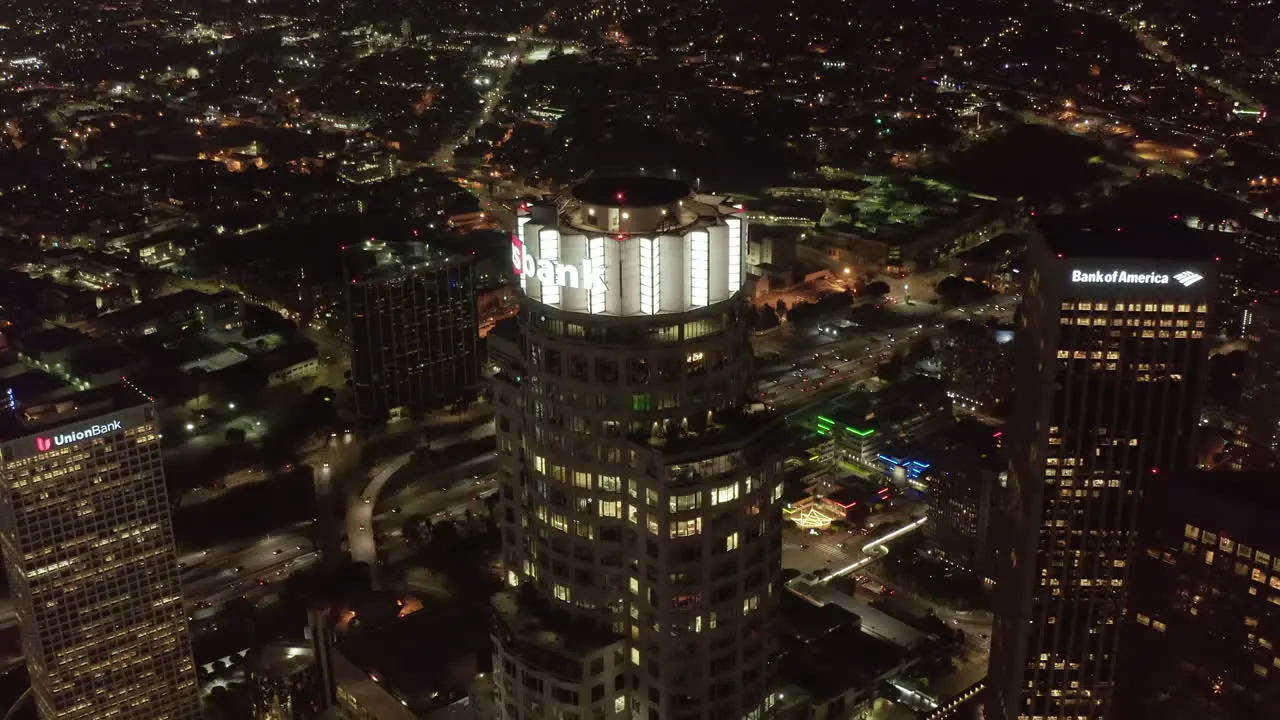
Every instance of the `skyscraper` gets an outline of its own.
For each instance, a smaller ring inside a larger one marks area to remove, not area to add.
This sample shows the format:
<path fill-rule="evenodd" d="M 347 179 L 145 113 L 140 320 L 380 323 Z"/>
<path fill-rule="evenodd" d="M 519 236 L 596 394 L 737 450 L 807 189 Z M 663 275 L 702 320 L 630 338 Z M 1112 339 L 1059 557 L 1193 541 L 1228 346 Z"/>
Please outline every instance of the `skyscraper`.
<path fill-rule="evenodd" d="M 780 460 L 761 438 L 772 417 L 749 401 L 752 359 L 743 294 L 746 227 L 742 208 L 718 198 L 697 197 L 682 183 L 654 178 L 598 179 L 582 183 L 556 202 L 521 208 L 511 251 L 521 296 L 519 361 L 508 356 L 494 383 L 499 458 L 503 462 L 499 516 L 509 591 L 495 598 L 497 617 L 495 671 L 498 705 L 505 720 L 555 717 L 756 720 L 771 703 L 771 656 L 780 591 Z"/>
<path fill-rule="evenodd" d="M 155 408 L 115 389 L 85 392 L 55 406 L 31 408 L 5 418 L 0 457 L 0 538 L 37 708 L 43 719 L 177 720 L 200 717 L 200 708 L 160 453 L 160 442 Z"/>
<path fill-rule="evenodd" d="M 1184 472 L 1190 467 L 1207 358 L 1205 339 L 1216 282 L 1215 262 L 1198 251 L 1194 232 L 1173 224 L 1128 226 L 1116 220 L 1079 221 L 1059 217 L 1042 223 L 1028 246 L 1022 326 L 1016 334 L 1014 418 L 1007 431 L 1009 470 L 1000 526 L 1006 533 L 998 560 L 997 609 L 989 674 L 989 714 L 998 720 L 1108 717 L 1137 518 L 1144 485 L 1160 482 L 1162 474 Z"/>
<path fill-rule="evenodd" d="M 1197 472 L 1162 479 L 1159 489 L 1144 497 L 1138 551 L 1133 562 L 1132 589 L 1116 682 L 1115 718 L 1159 718 L 1163 720 L 1225 720 L 1280 717 L 1280 543 L 1280 477 L 1271 472 Z"/>
<path fill-rule="evenodd" d="M 352 363 L 352 379 L 358 415 L 363 422 L 383 422 L 411 417 L 462 400 L 479 387 L 481 358 L 478 351 L 478 330 L 473 266 L 469 258 L 441 253 L 420 242 L 388 243 L 371 240 L 348 248 L 344 259 L 349 275 L 346 291 Z"/>
<path fill-rule="evenodd" d="M 1244 447 L 1242 462 L 1236 464 L 1253 469 L 1275 467 L 1280 457 L 1280 299 L 1268 295 L 1264 300 L 1248 307 L 1245 312 L 1245 336 L 1249 343 L 1244 369 L 1241 403 L 1241 443 Z"/>

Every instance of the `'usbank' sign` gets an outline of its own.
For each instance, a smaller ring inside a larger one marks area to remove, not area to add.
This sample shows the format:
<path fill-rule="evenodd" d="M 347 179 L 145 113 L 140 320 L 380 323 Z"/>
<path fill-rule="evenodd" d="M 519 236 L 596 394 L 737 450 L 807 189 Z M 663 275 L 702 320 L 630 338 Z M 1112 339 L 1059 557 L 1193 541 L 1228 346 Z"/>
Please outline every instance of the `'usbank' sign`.
<path fill-rule="evenodd" d="M 79 430 L 63 433 L 59 433 L 51 437 L 36 437 L 36 446 L 38 451 L 45 452 L 55 447 L 59 447 L 83 440 L 118 431 L 123 430 L 123 420 L 114 420 L 109 422 L 96 424 Z"/>
<path fill-rule="evenodd" d="M 519 237 L 512 235 L 512 257 L 513 269 L 516 275 L 535 278 L 541 283 L 561 287 L 589 290 L 598 288 L 602 290 L 606 288 L 601 269 L 593 267 L 589 259 L 584 259 L 580 267 L 555 261 L 537 258 L 526 251 L 523 241 Z"/>

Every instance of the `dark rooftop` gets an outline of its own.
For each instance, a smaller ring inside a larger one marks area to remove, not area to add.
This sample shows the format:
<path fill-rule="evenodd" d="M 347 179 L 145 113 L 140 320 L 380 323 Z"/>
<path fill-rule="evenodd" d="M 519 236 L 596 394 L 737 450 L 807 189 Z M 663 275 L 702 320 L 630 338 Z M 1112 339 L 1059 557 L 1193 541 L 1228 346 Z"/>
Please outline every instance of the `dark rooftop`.
<path fill-rule="evenodd" d="M 61 326 L 54 326 L 35 331 L 24 335 L 18 338 L 17 345 L 24 352 L 28 354 L 51 353 L 59 352 L 73 347 L 91 342 L 91 338 L 76 330 Z"/>
<path fill-rule="evenodd" d="M 137 305 L 105 314 L 100 317 L 101 321 L 121 330 L 127 330 L 156 319 L 193 308 L 200 305 L 210 305 L 238 298 L 238 294 L 231 291 L 224 291 L 214 294 L 210 294 L 195 290 L 183 290 L 176 293 L 153 298 Z"/>
<path fill-rule="evenodd" d="M 1159 260 L 1214 260 L 1216 253 L 1207 234 L 1187 227 L 1185 223 L 1171 219 L 1165 221 L 1136 218 L 1132 216 L 1088 214 L 1080 216 L 1046 216 L 1036 220 L 1035 225 L 1052 251 L 1068 257 Z"/>
<path fill-rule="evenodd" d="M 882 675 L 898 666 L 905 657 L 904 651 L 887 642 L 878 639 L 853 626 L 849 626 L 835 630 L 812 642 L 786 652 L 778 659 L 780 674 L 784 680 L 803 689 L 819 701 L 826 701 L 844 693 L 848 688 L 869 686 Z"/>
<path fill-rule="evenodd" d="M 465 695 L 479 663 L 488 660 L 489 615 L 483 605 L 468 607 L 461 603 L 433 603 L 421 610 L 371 627 L 362 625 L 340 639 L 339 648 L 352 662 L 367 672 L 376 674 L 398 697 L 404 698 L 411 710 L 419 713 L 445 705 Z"/>
<path fill-rule="evenodd" d="M 586 180 L 572 188 L 572 196 L 585 203 L 596 206 L 641 208 L 670 205 L 691 195 L 691 189 L 687 184 L 677 180 L 654 177 L 603 177 Z"/>

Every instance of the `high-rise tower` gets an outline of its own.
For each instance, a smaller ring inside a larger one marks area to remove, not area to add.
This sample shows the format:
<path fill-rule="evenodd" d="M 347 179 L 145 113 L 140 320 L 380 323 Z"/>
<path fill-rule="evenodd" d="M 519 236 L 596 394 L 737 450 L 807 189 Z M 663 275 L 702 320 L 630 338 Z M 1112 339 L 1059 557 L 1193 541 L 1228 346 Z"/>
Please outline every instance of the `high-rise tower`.
<path fill-rule="evenodd" d="M 200 717 L 200 707 L 161 460 L 159 432 L 155 408 L 112 390 L 82 393 L 55 406 L 30 408 L 6 419 L 0 452 L 0 538 L 36 704 L 41 718 L 64 720 L 186 720 Z"/>
<path fill-rule="evenodd" d="M 1280 458 L 1280 301 L 1270 296 L 1248 307 L 1245 312 L 1245 336 L 1250 344 L 1244 368 L 1241 403 L 1241 442 L 1245 447 L 1238 465 L 1254 469 L 1275 468 Z"/>
<path fill-rule="evenodd" d="M 695 197 L 683 183 L 653 178 L 599 179 L 585 182 L 557 202 L 521 207 L 511 252 L 521 296 L 518 367 L 501 367 L 494 382 L 498 449 L 503 465 L 499 514 L 510 591 L 495 598 L 498 619 L 495 666 L 499 705 L 504 719 L 549 717 L 756 720 L 771 707 L 769 657 L 773 648 L 781 566 L 779 459 L 760 438 L 771 417 L 747 398 L 752 382 L 752 358 L 743 295 L 746 224 L 741 207 L 719 198 Z"/>
<path fill-rule="evenodd" d="M 348 276 L 346 295 L 352 363 L 352 378 L 357 412 L 362 422 L 381 422 L 405 418 L 454 403 L 477 389 L 480 382 L 480 364 L 474 271 L 470 258 L 450 255 L 434 250 L 422 242 L 388 243 L 372 240 L 347 248 L 344 260 Z"/>
<path fill-rule="evenodd" d="M 1001 527 L 1006 532 L 999 558 L 996 621 L 989 674 L 989 715 L 996 719 L 1097 720 L 1108 716 L 1136 522 L 1145 485 L 1160 482 L 1162 474 L 1183 472 L 1190 467 L 1207 358 L 1205 338 L 1217 279 L 1215 262 L 1198 251 L 1194 232 L 1175 225 L 1129 227 L 1117 221 L 1079 222 L 1059 218 L 1043 223 L 1030 243 L 1025 271 L 1023 326 L 1016 332 L 1014 420 L 1006 433 L 1010 462 Z"/>

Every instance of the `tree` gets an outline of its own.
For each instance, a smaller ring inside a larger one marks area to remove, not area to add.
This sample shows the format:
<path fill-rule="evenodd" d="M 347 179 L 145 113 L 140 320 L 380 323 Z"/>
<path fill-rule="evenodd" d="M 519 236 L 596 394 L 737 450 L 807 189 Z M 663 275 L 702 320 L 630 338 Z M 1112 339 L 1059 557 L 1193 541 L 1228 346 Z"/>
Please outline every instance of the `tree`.
<path fill-rule="evenodd" d="M 786 316 L 788 311 L 788 307 L 786 303 L 781 299 L 776 301 L 775 309 L 776 315 L 781 318 Z"/>
<path fill-rule="evenodd" d="M 892 290 L 887 282 L 881 280 L 877 280 L 866 285 L 864 289 L 865 294 L 872 297 L 878 297 L 886 295 Z"/>
<path fill-rule="evenodd" d="M 767 305 L 753 312 L 750 318 L 753 329 L 761 331 L 770 329 L 780 324 L 780 321 L 777 313 L 773 306 Z"/>
<path fill-rule="evenodd" d="M 900 379 L 905 369 L 906 363 L 901 355 L 895 354 L 888 360 L 877 365 L 876 370 L 877 377 L 886 382 L 895 382 Z"/>
<path fill-rule="evenodd" d="M 932 340 L 927 337 L 920 337 L 913 341 L 907 352 L 907 358 L 909 362 L 918 362 L 932 357 L 935 353 L 935 349 Z"/>

